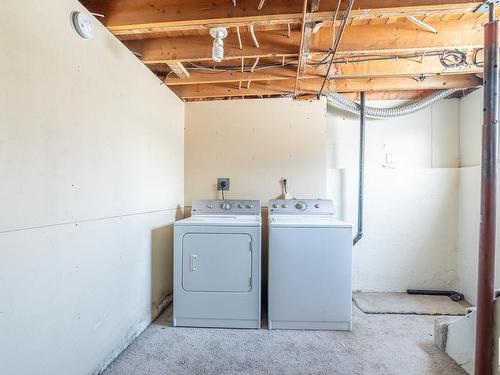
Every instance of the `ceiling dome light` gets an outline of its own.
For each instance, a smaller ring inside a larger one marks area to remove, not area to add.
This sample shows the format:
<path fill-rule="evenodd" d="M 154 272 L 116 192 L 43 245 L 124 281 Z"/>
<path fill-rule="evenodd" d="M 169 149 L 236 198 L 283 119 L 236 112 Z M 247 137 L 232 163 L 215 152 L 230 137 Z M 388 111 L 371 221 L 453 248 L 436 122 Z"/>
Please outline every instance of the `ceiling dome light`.
<path fill-rule="evenodd" d="M 228 33 L 225 27 L 217 27 L 210 30 L 210 34 L 214 39 L 212 51 L 212 57 L 213 61 L 217 62 L 221 62 L 224 57 L 224 46 L 223 39 L 227 37 Z"/>

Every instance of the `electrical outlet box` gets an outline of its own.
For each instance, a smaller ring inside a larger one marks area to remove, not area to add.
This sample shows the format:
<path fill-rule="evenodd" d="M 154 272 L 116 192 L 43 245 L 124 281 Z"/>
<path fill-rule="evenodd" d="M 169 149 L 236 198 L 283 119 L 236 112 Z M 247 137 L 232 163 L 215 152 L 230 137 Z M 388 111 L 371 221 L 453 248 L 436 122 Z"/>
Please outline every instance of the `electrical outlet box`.
<path fill-rule="evenodd" d="M 217 190 L 219 191 L 224 190 L 225 191 L 229 191 L 230 183 L 230 178 L 217 178 Z M 225 185 L 223 190 L 222 188 L 221 182 L 222 183 L 225 182 Z"/>

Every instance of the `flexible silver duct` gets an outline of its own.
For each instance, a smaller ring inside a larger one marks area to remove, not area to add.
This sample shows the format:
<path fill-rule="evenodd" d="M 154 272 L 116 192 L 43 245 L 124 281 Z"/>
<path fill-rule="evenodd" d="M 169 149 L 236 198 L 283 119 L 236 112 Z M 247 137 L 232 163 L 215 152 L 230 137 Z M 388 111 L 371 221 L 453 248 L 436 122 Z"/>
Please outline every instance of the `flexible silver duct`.
<path fill-rule="evenodd" d="M 435 102 L 448 96 L 461 89 L 446 89 L 432 94 L 421 100 L 397 107 L 389 108 L 380 108 L 365 106 L 365 116 L 369 118 L 374 118 L 378 119 L 398 117 L 414 113 L 429 106 Z M 357 103 L 340 94 L 333 92 L 323 94 L 331 104 L 339 108 L 357 115 L 360 115 L 360 104 Z"/>

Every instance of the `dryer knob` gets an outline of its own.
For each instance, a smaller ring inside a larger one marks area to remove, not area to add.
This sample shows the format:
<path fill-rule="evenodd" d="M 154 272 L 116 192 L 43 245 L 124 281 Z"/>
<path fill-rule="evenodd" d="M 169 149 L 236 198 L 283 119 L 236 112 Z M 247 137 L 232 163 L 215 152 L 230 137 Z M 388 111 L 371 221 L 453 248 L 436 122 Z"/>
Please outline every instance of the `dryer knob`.
<path fill-rule="evenodd" d="M 230 210 L 232 206 L 231 205 L 231 204 L 226 202 L 221 204 L 221 208 L 225 210 Z"/>
<path fill-rule="evenodd" d="M 316 203 L 315 206 L 315 208 L 320 208 L 320 204 L 318 203 Z"/>
<path fill-rule="evenodd" d="M 237 206 L 240 208 L 244 208 L 246 206 L 242 203 L 241 203 Z"/>
<path fill-rule="evenodd" d="M 305 210 L 306 208 L 306 203 L 302 201 L 299 201 L 296 205 L 295 207 L 300 210 Z"/>
<path fill-rule="evenodd" d="M 276 203 L 274 203 L 273 206 L 273 208 L 278 208 L 279 205 Z"/>
<path fill-rule="evenodd" d="M 254 207 L 253 204 L 248 204 L 245 206 L 249 209 L 252 209 Z"/>
<path fill-rule="evenodd" d="M 282 208 L 286 208 L 289 206 L 285 203 L 283 203 L 282 206 Z"/>
<path fill-rule="evenodd" d="M 209 208 L 213 208 L 214 207 L 213 204 L 208 204 L 207 207 Z"/>

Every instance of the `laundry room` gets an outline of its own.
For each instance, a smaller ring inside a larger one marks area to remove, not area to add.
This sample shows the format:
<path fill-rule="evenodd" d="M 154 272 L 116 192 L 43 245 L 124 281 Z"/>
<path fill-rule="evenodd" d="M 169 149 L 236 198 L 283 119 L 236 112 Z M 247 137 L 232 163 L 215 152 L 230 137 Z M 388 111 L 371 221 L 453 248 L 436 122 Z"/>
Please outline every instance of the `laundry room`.
<path fill-rule="evenodd" d="M 499 374 L 500 310 L 496 305 L 500 289 L 496 234 L 498 147 L 498 9 L 495 1 L 217 0 L 55 0 L 48 2 L 4 0 L 0 6 L 0 83 L 0 225 L 0 375 L 283 374 Z"/>

